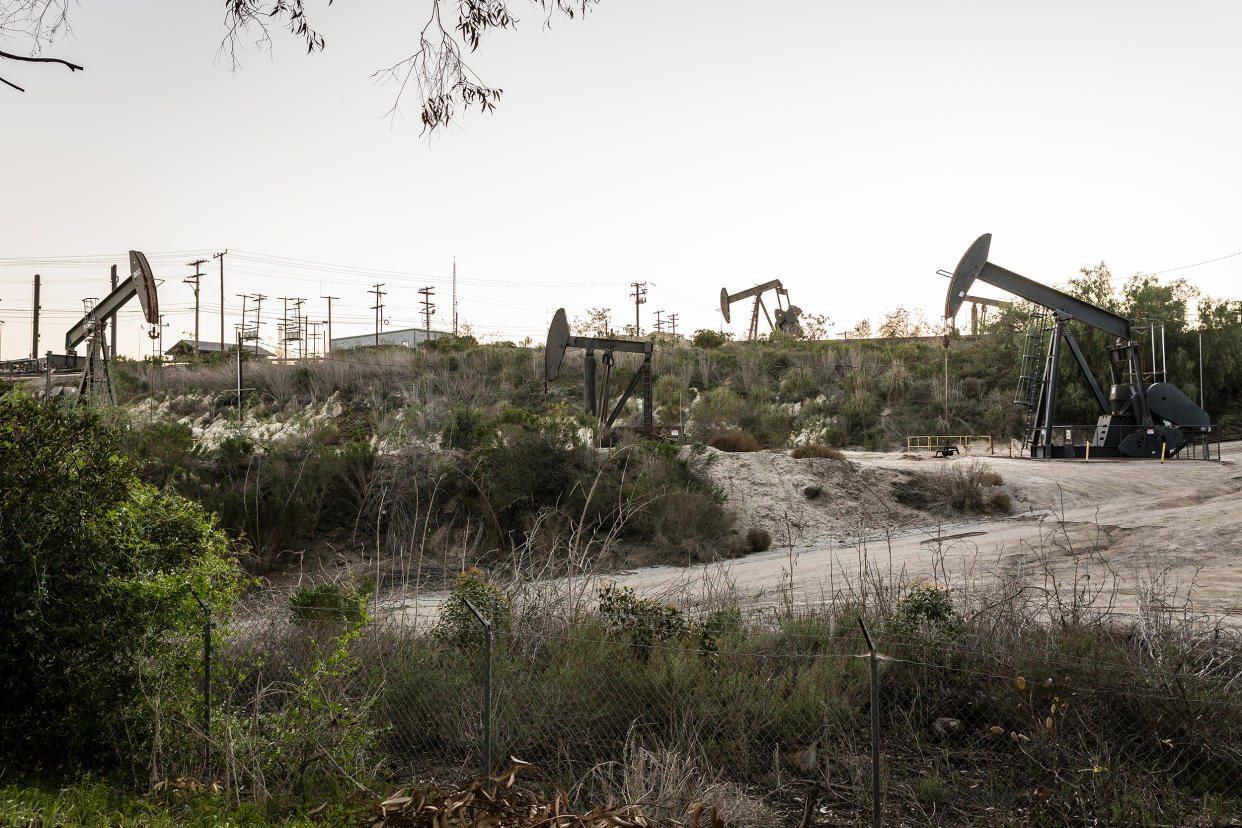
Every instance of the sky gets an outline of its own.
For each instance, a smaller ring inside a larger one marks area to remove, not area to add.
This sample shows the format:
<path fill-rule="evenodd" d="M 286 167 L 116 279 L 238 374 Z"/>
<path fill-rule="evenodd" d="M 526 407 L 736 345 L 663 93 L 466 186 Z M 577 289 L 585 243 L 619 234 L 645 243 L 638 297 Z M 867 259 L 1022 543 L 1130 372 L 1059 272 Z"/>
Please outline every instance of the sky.
<path fill-rule="evenodd" d="M 165 348 L 194 330 L 190 261 L 203 257 L 201 339 L 219 338 L 219 251 L 224 251 L 225 327 L 231 339 L 244 294 L 262 293 L 263 342 L 274 345 L 282 297 L 305 297 L 305 315 L 323 320 L 332 294 L 335 336 L 373 331 L 372 285 L 384 282 L 384 315 L 390 329 L 421 325 L 418 287 L 435 288 L 433 329 L 452 328 L 450 275 L 457 261 L 459 323 L 488 338 L 542 341 L 555 308 L 565 307 L 571 320 L 594 307 L 611 308 L 615 326 L 633 321 L 632 282 L 647 282 L 641 327 L 677 313 L 679 333 L 722 326 L 718 296 L 779 277 L 803 312 L 827 315 L 834 335 L 902 305 L 938 319 L 947 283 L 934 272 L 952 268 L 977 235 L 992 232 L 991 261 L 1039 281 L 1062 285 L 1082 267 L 1105 261 L 1118 281 L 1141 271 L 1186 278 L 1212 297 L 1240 298 L 1242 265 L 1242 107 L 1242 5 L 1235 2 L 837 2 L 833 0 L 602 0 L 582 21 L 552 20 L 524 0 L 513 0 L 517 30 L 490 33 L 469 63 L 487 83 L 505 90 L 494 114 L 468 114 L 447 131 L 421 136 L 416 99 L 404 98 L 400 117 L 385 118 L 397 91 L 370 76 L 414 52 L 431 0 L 308 1 L 328 48 L 314 55 L 280 30 L 269 49 L 249 47 L 235 72 L 218 52 L 224 29 L 223 0 L 82 0 L 72 13 L 73 32 L 44 53 L 82 63 L 86 71 L 0 61 L 0 75 L 28 89 L 22 94 L 0 85 L 0 315 L 3 358 L 30 355 L 31 276 L 42 274 L 42 350 L 63 351 L 65 330 L 82 315 L 82 298 L 107 294 L 110 262 L 127 272 L 126 250 L 146 251 L 159 280 Z M 121 315 L 119 351 L 134 356 L 152 349 L 135 301 Z M 750 313 L 736 308 L 726 329 L 743 336 Z"/>

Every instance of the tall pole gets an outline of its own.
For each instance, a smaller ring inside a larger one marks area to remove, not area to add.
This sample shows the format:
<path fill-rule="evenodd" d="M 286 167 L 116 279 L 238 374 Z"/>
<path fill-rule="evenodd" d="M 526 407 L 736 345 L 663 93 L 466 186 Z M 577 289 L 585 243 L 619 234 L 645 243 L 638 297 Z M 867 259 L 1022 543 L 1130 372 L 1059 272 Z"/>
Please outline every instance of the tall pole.
<path fill-rule="evenodd" d="M 333 354 L 332 338 L 332 300 L 340 300 L 340 297 L 328 296 L 320 297 L 326 299 L 328 303 L 327 332 L 327 345 L 326 352 L 329 357 Z"/>
<path fill-rule="evenodd" d="M 116 313 L 114 313 L 109 317 L 110 339 L 111 355 L 115 359 L 117 346 L 117 336 Z M 118 285 L 117 265 L 113 264 L 110 273 L 111 287 L 114 291 Z"/>
<path fill-rule="evenodd" d="M 185 283 L 193 285 L 193 289 L 195 301 L 195 322 L 194 335 L 195 339 L 193 352 L 196 359 L 199 355 L 200 330 L 199 326 L 200 316 L 200 306 L 199 302 L 200 290 L 200 282 L 203 275 L 200 268 L 207 260 L 200 259 L 189 263 L 185 266 L 195 267 L 195 272 L 193 276 L 183 280 Z"/>
<path fill-rule="evenodd" d="M 663 323 L 661 319 L 661 316 L 663 312 L 662 310 L 657 310 L 654 312 L 656 317 L 655 330 L 658 333 L 663 332 Z"/>
<path fill-rule="evenodd" d="M 33 321 L 31 359 L 38 359 L 39 330 L 40 300 L 40 275 L 35 273 L 33 283 Z"/>
<path fill-rule="evenodd" d="M 221 349 L 223 350 L 225 346 L 225 306 L 224 277 L 224 256 L 228 253 L 227 249 L 222 252 L 213 254 L 212 259 L 219 259 L 220 266 L 219 270 L 220 276 L 220 337 Z"/>
<path fill-rule="evenodd" d="M 668 322 L 671 329 L 671 335 L 676 336 L 676 321 L 679 315 L 675 313 L 669 315 Z"/>
<path fill-rule="evenodd" d="M 381 290 L 385 283 L 376 283 L 373 289 L 367 292 L 374 294 L 376 298 L 376 304 L 371 307 L 375 312 L 375 321 L 374 346 L 378 348 L 381 323 L 381 315 L 383 307 L 382 298 L 386 293 Z"/>
<path fill-rule="evenodd" d="M 455 256 L 453 260 L 452 279 L 452 317 L 453 335 L 457 337 L 458 333 L 457 293 L 457 284 L 456 263 Z"/>
<path fill-rule="evenodd" d="M 430 326 L 431 315 L 434 314 L 434 304 L 431 300 L 431 296 L 434 295 L 434 288 L 429 286 L 418 289 L 418 293 L 423 296 L 421 303 L 423 306 L 425 340 L 430 340 L 431 329 Z"/>
<path fill-rule="evenodd" d="M 261 294 L 254 294 L 255 306 L 255 311 L 256 321 L 255 332 L 256 336 L 255 345 L 255 350 L 256 356 L 259 352 L 259 338 L 261 322 L 261 304 L 264 299 L 269 298 Z"/>
<path fill-rule="evenodd" d="M 646 282 L 635 282 L 631 284 L 635 291 L 631 295 L 635 301 L 635 317 L 636 321 L 635 326 L 635 337 L 641 336 L 640 319 L 640 305 L 646 302 Z"/>
<path fill-rule="evenodd" d="M 1199 368 L 1200 409 L 1205 410 L 1204 397 L 1203 372 L 1202 330 L 1201 328 L 1198 330 Z"/>

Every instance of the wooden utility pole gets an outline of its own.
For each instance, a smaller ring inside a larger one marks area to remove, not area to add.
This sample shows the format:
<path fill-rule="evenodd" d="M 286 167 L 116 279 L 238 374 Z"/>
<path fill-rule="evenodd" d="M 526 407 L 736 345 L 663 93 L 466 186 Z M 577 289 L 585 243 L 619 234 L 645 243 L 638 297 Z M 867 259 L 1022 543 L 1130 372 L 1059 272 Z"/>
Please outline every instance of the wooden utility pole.
<path fill-rule="evenodd" d="M 431 300 L 431 296 L 434 295 L 434 288 L 429 286 L 418 289 L 418 293 L 423 296 L 421 303 L 423 306 L 423 311 L 425 326 L 425 341 L 431 339 L 430 335 L 431 331 L 430 325 L 431 315 L 435 313 L 434 304 Z"/>
<path fill-rule="evenodd" d="M 379 338 L 381 323 L 381 317 L 383 306 L 381 299 L 387 294 L 381 290 L 385 283 L 376 283 L 373 289 L 367 292 L 375 295 L 376 304 L 371 307 L 375 312 L 375 323 L 374 344 L 375 348 L 379 346 Z"/>
<path fill-rule="evenodd" d="M 663 312 L 662 310 L 657 310 L 654 312 L 656 317 L 655 330 L 658 334 L 659 333 L 663 332 L 663 323 L 661 319 L 661 316 Z"/>
<path fill-rule="evenodd" d="M 222 352 L 224 350 L 225 336 L 225 319 L 224 266 L 224 256 L 228 253 L 227 249 L 222 252 L 213 254 L 212 259 L 219 259 L 220 267 L 220 339 Z"/>
<path fill-rule="evenodd" d="M 40 299 L 40 275 L 35 273 L 33 281 L 33 319 L 31 359 L 37 360 L 38 356 L 39 331 Z"/>
<path fill-rule="evenodd" d="M 676 334 L 676 322 L 679 315 L 675 313 L 669 315 L 668 322 L 671 329 L 671 333 L 674 337 Z"/>
<path fill-rule="evenodd" d="M 631 284 L 635 291 L 631 295 L 635 301 L 635 317 L 636 321 L 635 326 L 635 336 L 641 336 L 640 319 L 640 306 L 646 302 L 646 282 L 635 282 Z"/>
<path fill-rule="evenodd" d="M 327 345 L 326 352 L 329 357 L 333 354 L 332 338 L 332 300 L 340 300 L 340 297 L 328 296 L 321 296 L 328 301 L 327 332 Z"/>
<path fill-rule="evenodd" d="M 200 292 L 200 282 L 203 275 L 199 267 L 207 261 L 200 259 L 189 263 L 185 266 L 195 267 L 195 275 L 182 281 L 188 284 L 192 284 L 195 301 L 195 322 L 194 335 L 195 339 L 193 351 L 195 357 L 199 357 L 199 348 L 200 332 L 199 326 L 200 314 L 199 316 L 200 306 L 199 300 Z"/>

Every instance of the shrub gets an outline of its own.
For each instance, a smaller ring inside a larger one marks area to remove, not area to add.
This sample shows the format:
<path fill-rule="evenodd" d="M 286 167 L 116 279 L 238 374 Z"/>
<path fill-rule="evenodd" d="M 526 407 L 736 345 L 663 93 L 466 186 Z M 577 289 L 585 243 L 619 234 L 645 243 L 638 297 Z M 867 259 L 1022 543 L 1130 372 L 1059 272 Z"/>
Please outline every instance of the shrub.
<path fill-rule="evenodd" d="M 752 433 L 739 429 L 734 429 L 711 439 L 708 445 L 719 450 L 730 452 L 750 452 L 759 451 L 760 445 Z"/>
<path fill-rule="evenodd" d="M 729 338 L 729 334 L 719 332 L 708 329 L 700 329 L 695 332 L 693 339 L 694 346 L 705 349 L 713 349 L 718 348 L 725 344 Z"/>
<path fill-rule="evenodd" d="M 924 510 L 937 509 L 979 514 L 992 513 L 1007 513 L 1013 509 L 1012 499 L 1005 492 L 988 492 L 990 488 L 1004 484 L 1001 476 L 981 461 L 973 461 L 965 465 L 952 465 L 938 472 L 906 472 L 904 479 L 893 483 L 894 497 L 903 504 Z"/>
<path fill-rule="evenodd" d="M 842 461 L 846 460 L 844 453 L 837 448 L 832 446 L 820 444 L 812 444 L 795 447 L 791 454 L 793 458 L 797 459 L 814 458 L 827 458 Z"/>
<path fill-rule="evenodd" d="M 160 721 L 190 716 L 203 615 L 186 587 L 190 584 L 214 612 L 224 614 L 241 589 L 241 575 L 226 555 L 226 540 L 205 510 L 173 493 L 156 489 L 137 480 L 133 462 L 118 453 L 119 435 L 102 426 L 97 415 L 10 394 L 0 398 L 0 607 L 0 694 L 5 708 L 0 730 L 0 756 L 25 767 L 75 765 L 98 768 L 118 755 L 154 757 Z M 160 688 L 153 696 L 142 692 L 153 685 Z"/>
<path fill-rule="evenodd" d="M 751 552 L 762 552 L 768 550 L 771 545 L 771 538 L 770 533 L 760 528 L 755 527 L 748 530 L 746 537 L 747 546 Z"/>
<path fill-rule="evenodd" d="M 446 419 L 442 434 L 442 442 L 445 447 L 458 449 L 469 452 L 481 445 L 488 433 L 482 413 L 455 401 Z"/>
<path fill-rule="evenodd" d="M 301 626 L 313 626 L 327 624 L 361 623 L 365 618 L 366 596 L 350 588 L 344 588 L 333 582 L 328 581 L 317 585 L 298 588 L 290 597 L 289 602 L 293 622 Z"/>
<path fill-rule="evenodd" d="M 823 488 L 817 485 L 812 485 L 804 488 L 803 491 L 804 496 L 809 500 L 814 500 L 819 498 L 823 493 Z"/>
<path fill-rule="evenodd" d="M 491 624 L 494 632 L 503 632 L 509 628 L 512 616 L 509 600 L 484 571 L 473 567 L 458 575 L 449 593 L 442 604 L 435 630 L 436 636 L 442 640 L 459 645 L 483 641 L 483 627 L 470 608 L 471 603 Z"/>

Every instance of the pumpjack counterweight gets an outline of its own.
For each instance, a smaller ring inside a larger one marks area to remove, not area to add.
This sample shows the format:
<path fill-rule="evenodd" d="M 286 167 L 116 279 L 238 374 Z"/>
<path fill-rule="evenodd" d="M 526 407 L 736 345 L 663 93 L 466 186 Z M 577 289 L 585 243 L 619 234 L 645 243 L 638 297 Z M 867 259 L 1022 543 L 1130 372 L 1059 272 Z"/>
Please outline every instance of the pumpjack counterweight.
<path fill-rule="evenodd" d="M 991 234 L 983 234 L 968 248 L 951 277 L 944 314 L 949 321 L 968 298 L 968 291 L 976 279 L 1015 294 L 1037 306 L 1028 335 L 1015 402 L 1028 407 L 1023 445 L 1033 457 L 1046 458 L 1083 456 L 1087 445 L 1076 445 L 1074 439 L 1059 439 L 1065 428 L 1055 422 L 1062 345 L 1067 346 L 1101 412 L 1093 433 L 1087 440 L 1092 455 L 1107 457 L 1172 457 L 1193 441 L 1206 438 L 1211 426 L 1207 413 L 1167 381 L 1144 384 L 1140 353 L 1141 343 L 1132 336 L 1130 322 L 1118 315 L 988 262 Z M 1110 389 L 1106 396 L 1091 370 L 1068 323 L 1076 320 L 1110 334 L 1115 339 L 1109 349 Z M 1043 360 L 1042 374 L 1036 381 L 1036 365 Z"/>

